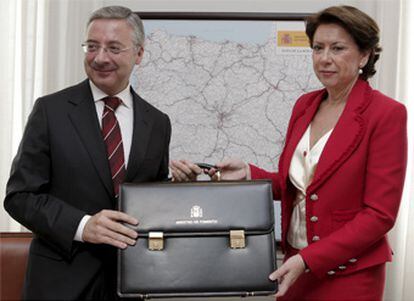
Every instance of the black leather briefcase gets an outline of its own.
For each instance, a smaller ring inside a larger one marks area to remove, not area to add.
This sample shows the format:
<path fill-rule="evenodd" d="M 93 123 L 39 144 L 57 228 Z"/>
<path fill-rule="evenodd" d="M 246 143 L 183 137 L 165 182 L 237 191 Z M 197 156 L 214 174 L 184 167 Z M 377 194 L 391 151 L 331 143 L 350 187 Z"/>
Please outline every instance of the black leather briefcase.
<path fill-rule="evenodd" d="M 123 250 L 118 250 L 118 274 L 117 292 L 120 297 L 135 297 L 146 298 L 169 297 L 245 296 L 268 295 L 276 292 L 277 285 L 269 280 L 268 276 L 276 267 L 273 202 L 270 181 L 245 181 L 241 182 L 203 182 L 179 183 L 122 184 L 119 201 L 119 210 L 138 218 L 139 224 L 136 229 L 139 235 L 136 245 Z"/>

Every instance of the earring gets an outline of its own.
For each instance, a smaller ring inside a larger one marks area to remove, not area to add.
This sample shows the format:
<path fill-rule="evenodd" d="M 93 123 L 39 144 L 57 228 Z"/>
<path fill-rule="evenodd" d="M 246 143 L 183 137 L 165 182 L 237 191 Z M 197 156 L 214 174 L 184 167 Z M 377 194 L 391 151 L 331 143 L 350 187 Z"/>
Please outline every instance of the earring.
<path fill-rule="evenodd" d="M 358 72 L 360 75 L 363 74 L 363 69 L 361 68 L 359 68 Z"/>

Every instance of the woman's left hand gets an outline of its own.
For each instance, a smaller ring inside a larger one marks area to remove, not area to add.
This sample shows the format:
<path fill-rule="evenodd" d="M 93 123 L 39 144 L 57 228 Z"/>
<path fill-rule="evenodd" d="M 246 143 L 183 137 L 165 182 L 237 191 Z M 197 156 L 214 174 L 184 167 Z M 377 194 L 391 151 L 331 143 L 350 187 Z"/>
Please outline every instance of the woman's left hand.
<path fill-rule="evenodd" d="M 279 285 L 278 287 L 278 291 L 275 297 L 282 297 L 286 293 L 289 288 L 306 269 L 305 263 L 300 254 L 296 254 L 288 259 L 287 261 L 282 264 L 279 268 L 269 275 L 269 279 L 273 281 L 278 280 Z"/>

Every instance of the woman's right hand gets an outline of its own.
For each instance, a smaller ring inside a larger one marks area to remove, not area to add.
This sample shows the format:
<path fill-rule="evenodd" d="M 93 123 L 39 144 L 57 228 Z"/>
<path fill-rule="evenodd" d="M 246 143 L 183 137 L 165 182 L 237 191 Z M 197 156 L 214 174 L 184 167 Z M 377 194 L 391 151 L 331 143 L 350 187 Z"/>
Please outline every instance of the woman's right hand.
<path fill-rule="evenodd" d="M 220 171 L 220 180 L 251 180 L 250 168 L 248 164 L 239 159 L 231 158 L 215 164 L 218 169 L 219 170 L 213 169 L 215 168 L 209 170 L 209 174 L 212 180 L 218 180 L 218 170 Z"/>

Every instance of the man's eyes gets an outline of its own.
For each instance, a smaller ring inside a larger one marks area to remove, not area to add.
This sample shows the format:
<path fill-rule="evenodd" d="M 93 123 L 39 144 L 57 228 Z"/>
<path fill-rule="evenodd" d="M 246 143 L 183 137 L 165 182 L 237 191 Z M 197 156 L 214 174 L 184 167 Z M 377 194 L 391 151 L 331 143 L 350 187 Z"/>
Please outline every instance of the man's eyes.
<path fill-rule="evenodd" d="M 87 44 L 87 49 L 91 51 L 95 51 L 99 49 L 100 47 L 99 45 L 91 44 Z"/>
<path fill-rule="evenodd" d="M 121 48 L 117 46 L 110 46 L 109 45 L 108 50 L 114 53 L 118 53 L 121 52 Z"/>

